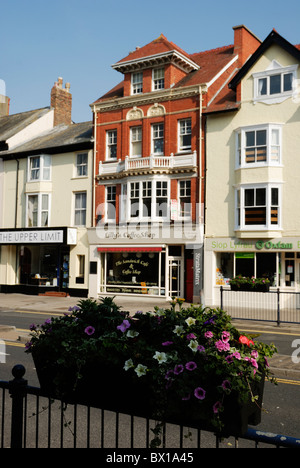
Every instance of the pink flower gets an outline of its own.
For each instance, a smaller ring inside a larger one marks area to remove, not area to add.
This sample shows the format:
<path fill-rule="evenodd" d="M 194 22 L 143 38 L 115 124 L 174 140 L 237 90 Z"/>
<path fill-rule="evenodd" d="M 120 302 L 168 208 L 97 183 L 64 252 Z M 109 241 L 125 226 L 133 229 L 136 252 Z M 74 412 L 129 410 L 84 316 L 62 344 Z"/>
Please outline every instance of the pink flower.
<path fill-rule="evenodd" d="M 189 340 L 196 339 L 196 335 L 192 333 L 189 334 L 185 337 Z"/>
<path fill-rule="evenodd" d="M 215 344 L 215 346 L 218 350 L 220 352 L 224 351 L 228 351 L 230 348 L 230 347 L 229 343 L 225 343 L 221 340 L 218 340 Z"/>
<path fill-rule="evenodd" d="M 229 341 L 230 337 L 230 333 L 226 331 L 223 331 L 222 334 L 222 338 L 221 336 L 222 341 L 227 343 Z"/>
<path fill-rule="evenodd" d="M 131 326 L 129 321 L 127 320 L 123 320 L 122 324 L 118 326 L 117 325 L 117 329 L 123 332 L 123 333 Z"/>
<path fill-rule="evenodd" d="M 219 401 L 217 401 L 213 406 L 213 411 L 216 415 L 218 413 L 222 406 L 221 402 Z"/>
<path fill-rule="evenodd" d="M 207 338 L 212 338 L 213 337 L 213 333 L 210 331 L 208 331 L 204 333 L 204 336 Z"/>
<path fill-rule="evenodd" d="M 90 336 L 95 333 L 95 328 L 91 326 L 89 326 L 85 328 L 84 332 L 89 336 Z"/>

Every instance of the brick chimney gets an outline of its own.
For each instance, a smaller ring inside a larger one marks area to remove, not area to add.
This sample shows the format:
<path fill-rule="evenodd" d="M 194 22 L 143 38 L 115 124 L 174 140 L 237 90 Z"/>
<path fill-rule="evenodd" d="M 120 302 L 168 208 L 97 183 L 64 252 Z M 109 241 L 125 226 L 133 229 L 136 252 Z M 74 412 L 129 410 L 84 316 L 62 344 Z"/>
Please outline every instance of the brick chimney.
<path fill-rule="evenodd" d="M 6 90 L 5 81 L 0 79 L 0 117 L 9 115 L 9 112 L 10 100 L 6 95 Z"/>
<path fill-rule="evenodd" d="M 51 93 L 51 107 L 54 108 L 54 126 L 61 125 L 59 124 L 71 125 L 72 121 L 71 119 L 72 105 L 72 95 L 70 92 L 70 83 L 66 83 L 63 89 L 63 80 L 60 76 L 57 81 L 52 88 Z"/>
<path fill-rule="evenodd" d="M 239 26 L 233 27 L 234 33 L 234 54 L 238 54 L 239 58 L 237 63 L 239 67 L 243 66 L 247 60 L 255 51 L 261 44 L 261 42 L 244 24 Z"/>

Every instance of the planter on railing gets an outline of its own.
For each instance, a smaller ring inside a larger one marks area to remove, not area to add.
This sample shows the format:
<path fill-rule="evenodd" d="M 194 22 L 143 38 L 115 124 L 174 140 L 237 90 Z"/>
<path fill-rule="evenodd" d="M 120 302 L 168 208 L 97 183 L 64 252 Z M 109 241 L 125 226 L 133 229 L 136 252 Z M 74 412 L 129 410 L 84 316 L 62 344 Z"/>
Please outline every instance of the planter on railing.
<path fill-rule="evenodd" d="M 230 286 L 232 291 L 246 291 L 261 292 L 265 292 L 269 291 L 270 285 L 270 280 L 267 278 L 244 277 L 240 275 L 239 275 L 234 278 L 230 280 L 229 279 Z"/>

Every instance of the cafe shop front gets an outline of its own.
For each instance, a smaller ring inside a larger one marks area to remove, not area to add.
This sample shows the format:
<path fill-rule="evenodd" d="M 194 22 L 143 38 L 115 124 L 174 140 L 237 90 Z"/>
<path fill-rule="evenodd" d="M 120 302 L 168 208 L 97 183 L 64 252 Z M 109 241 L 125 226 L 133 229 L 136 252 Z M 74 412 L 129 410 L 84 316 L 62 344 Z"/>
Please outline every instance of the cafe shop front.
<path fill-rule="evenodd" d="M 205 238 L 204 257 L 205 281 L 204 287 L 206 302 L 212 305 L 219 305 L 220 295 L 220 286 L 229 287 L 229 280 L 238 275 L 249 277 L 253 276 L 257 278 L 267 277 L 270 281 L 270 287 L 275 289 L 278 288 L 288 291 L 300 291 L 300 238 L 294 237 L 289 237 L 278 239 L 249 239 L 243 240 L 235 238 Z"/>
<path fill-rule="evenodd" d="M 103 294 L 122 295 L 133 295 L 141 297 L 157 296 L 168 299 L 172 297 L 179 297 L 184 298 L 189 302 L 200 301 L 202 290 L 202 273 L 203 245 L 198 232 L 193 228 L 178 231 L 172 226 L 165 227 L 159 226 L 140 226 L 136 229 L 118 226 L 99 233 L 95 227 L 88 230 L 90 248 L 89 257 L 90 261 L 89 294 L 92 298 Z"/>
<path fill-rule="evenodd" d="M 4 229 L 0 229 L 0 292 L 7 293 L 15 292 L 29 294 L 36 294 L 43 293 L 47 291 L 62 291 L 69 292 L 70 262 L 70 247 L 77 245 L 77 230 L 73 228 L 63 227 L 58 228 Z"/>

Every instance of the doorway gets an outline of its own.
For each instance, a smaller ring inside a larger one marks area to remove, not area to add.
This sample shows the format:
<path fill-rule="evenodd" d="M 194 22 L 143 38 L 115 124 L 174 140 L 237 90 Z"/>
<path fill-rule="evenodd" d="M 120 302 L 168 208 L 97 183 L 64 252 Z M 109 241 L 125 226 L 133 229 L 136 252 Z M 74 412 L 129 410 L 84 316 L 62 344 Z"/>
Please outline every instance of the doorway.
<path fill-rule="evenodd" d="M 183 262 L 182 258 L 174 258 L 176 257 L 170 258 L 169 256 L 169 293 L 170 297 L 181 297 L 183 296 L 182 291 L 182 282 L 183 266 Z"/>

